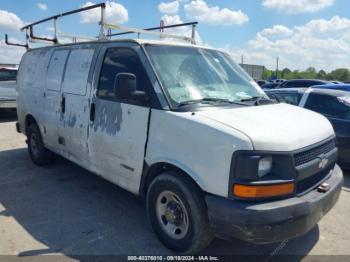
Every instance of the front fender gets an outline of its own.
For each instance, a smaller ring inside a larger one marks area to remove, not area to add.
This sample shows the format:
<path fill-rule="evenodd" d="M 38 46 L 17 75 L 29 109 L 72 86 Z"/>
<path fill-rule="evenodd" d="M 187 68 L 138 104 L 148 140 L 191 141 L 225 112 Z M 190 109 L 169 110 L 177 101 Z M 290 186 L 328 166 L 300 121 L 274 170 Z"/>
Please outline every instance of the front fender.
<path fill-rule="evenodd" d="M 145 160 L 148 165 L 161 162 L 165 162 L 176 166 L 188 174 L 206 192 L 220 196 L 227 197 L 232 154 L 237 150 L 252 150 L 252 145 L 249 138 L 239 131 L 224 125 L 218 122 L 195 113 L 187 112 L 175 112 L 159 110 L 152 110 L 149 131 L 148 141 Z"/>

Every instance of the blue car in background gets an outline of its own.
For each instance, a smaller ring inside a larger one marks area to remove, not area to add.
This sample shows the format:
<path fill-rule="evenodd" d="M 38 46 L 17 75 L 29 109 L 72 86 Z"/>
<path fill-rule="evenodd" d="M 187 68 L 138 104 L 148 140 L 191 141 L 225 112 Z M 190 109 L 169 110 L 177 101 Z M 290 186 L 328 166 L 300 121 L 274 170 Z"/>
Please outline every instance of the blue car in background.
<path fill-rule="evenodd" d="M 324 85 L 320 85 L 312 86 L 312 88 L 316 88 L 329 89 L 345 91 L 349 91 L 350 93 L 350 84 L 328 84 Z"/>
<path fill-rule="evenodd" d="M 266 94 L 271 98 L 286 103 L 298 106 L 323 114 L 332 124 L 336 134 L 338 150 L 338 162 L 344 170 L 345 169 L 350 170 L 350 92 L 337 90 L 326 89 L 322 88 L 286 88 L 265 90 Z"/>

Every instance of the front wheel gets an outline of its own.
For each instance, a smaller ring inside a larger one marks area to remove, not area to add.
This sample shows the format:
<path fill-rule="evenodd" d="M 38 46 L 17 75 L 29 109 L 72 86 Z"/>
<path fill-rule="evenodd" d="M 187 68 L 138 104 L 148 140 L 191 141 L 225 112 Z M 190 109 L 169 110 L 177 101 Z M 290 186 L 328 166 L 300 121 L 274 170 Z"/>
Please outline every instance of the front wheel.
<path fill-rule="evenodd" d="M 210 243 L 213 238 L 207 215 L 206 206 L 201 192 L 195 183 L 183 175 L 172 172 L 168 172 L 156 177 L 152 182 L 149 187 L 147 195 L 147 210 L 150 221 L 155 232 L 163 244 L 168 248 L 177 252 L 189 254 L 193 254 L 198 252 L 205 248 Z"/>

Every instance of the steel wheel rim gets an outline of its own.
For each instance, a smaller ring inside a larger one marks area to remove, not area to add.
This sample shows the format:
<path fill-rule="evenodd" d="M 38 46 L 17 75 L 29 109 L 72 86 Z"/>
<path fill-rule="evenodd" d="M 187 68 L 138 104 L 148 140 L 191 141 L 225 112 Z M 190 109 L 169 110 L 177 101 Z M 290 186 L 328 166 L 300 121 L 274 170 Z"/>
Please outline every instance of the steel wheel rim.
<path fill-rule="evenodd" d="M 165 233 L 169 236 L 174 239 L 181 239 L 187 234 L 189 227 L 189 218 L 187 210 L 184 205 L 180 198 L 173 192 L 169 191 L 163 191 L 158 197 L 156 203 L 156 208 L 157 218 L 161 227 Z"/>

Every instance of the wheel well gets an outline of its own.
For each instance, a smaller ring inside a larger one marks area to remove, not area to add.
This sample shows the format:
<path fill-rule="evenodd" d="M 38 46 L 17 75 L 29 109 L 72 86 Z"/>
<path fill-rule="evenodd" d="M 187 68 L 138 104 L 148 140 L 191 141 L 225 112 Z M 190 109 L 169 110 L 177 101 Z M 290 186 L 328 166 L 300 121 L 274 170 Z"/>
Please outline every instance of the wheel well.
<path fill-rule="evenodd" d="M 183 175 L 190 180 L 201 190 L 201 189 L 193 178 L 187 173 L 178 167 L 172 164 L 161 162 L 162 163 L 158 163 L 151 165 L 153 166 L 146 167 L 141 180 L 140 193 L 141 198 L 145 198 L 147 193 L 148 188 L 152 181 L 158 176 L 163 173 L 167 171 L 173 171 L 179 174 Z"/>
<path fill-rule="evenodd" d="M 33 124 L 37 124 L 37 123 L 35 119 L 32 115 L 28 114 L 25 119 L 25 130 L 27 134 L 28 127 Z"/>

